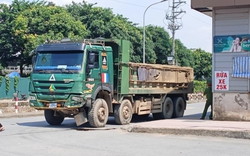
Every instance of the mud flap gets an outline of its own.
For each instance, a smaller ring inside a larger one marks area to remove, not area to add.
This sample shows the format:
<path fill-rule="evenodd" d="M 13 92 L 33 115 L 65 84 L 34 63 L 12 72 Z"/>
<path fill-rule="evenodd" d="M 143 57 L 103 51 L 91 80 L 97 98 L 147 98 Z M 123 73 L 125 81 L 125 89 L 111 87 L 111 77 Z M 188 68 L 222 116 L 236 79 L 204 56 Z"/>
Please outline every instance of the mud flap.
<path fill-rule="evenodd" d="M 85 110 L 84 112 L 81 112 L 74 116 L 75 121 L 77 126 L 79 126 L 87 122 L 88 122 Z"/>

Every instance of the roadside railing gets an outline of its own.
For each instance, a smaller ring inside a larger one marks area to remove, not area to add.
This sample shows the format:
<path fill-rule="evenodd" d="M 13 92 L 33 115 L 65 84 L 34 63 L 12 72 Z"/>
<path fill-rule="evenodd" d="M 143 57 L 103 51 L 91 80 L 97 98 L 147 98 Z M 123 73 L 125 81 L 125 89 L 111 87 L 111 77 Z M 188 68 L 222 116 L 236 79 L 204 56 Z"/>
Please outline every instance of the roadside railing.
<path fill-rule="evenodd" d="M 189 94 L 188 95 L 189 100 L 188 101 L 192 102 L 205 101 L 206 99 L 206 97 L 205 97 L 203 92 L 198 92 Z"/>

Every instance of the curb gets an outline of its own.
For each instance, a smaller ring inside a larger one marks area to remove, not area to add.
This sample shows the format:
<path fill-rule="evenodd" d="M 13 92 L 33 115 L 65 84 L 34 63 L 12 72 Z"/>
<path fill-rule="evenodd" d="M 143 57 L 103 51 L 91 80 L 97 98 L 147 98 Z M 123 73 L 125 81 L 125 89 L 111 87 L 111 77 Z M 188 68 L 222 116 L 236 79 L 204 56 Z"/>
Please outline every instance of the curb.
<path fill-rule="evenodd" d="M 206 102 L 206 100 L 193 100 L 191 101 L 187 101 L 187 104 L 193 104 L 197 103 Z"/>
<path fill-rule="evenodd" d="M 188 135 L 203 136 L 220 137 L 235 138 L 246 139 L 250 139 L 250 131 L 244 130 L 246 131 L 237 131 L 219 130 L 213 130 L 195 129 L 190 129 L 170 128 L 154 128 L 135 126 L 130 126 L 126 127 L 122 127 L 121 129 L 132 133 L 147 133 L 162 134 L 181 135 Z"/>

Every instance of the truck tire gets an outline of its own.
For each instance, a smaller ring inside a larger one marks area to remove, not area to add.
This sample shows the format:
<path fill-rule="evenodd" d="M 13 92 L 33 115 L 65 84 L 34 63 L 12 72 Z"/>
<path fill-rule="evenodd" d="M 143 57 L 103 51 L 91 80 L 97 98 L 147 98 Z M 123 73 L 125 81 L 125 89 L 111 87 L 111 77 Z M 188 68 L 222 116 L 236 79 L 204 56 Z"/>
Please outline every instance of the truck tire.
<path fill-rule="evenodd" d="M 47 109 L 49 110 L 44 110 L 44 115 L 47 122 L 48 123 L 51 125 L 59 125 L 64 121 L 64 117 L 60 116 L 54 116 L 54 110 L 51 110 Z"/>
<path fill-rule="evenodd" d="M 163 105 L 162 106 L 162 112 L 160 113 L 153 113 L 154 120 L 155 119 L 168 119 L 172 118 L 174 110 L 173 102 L 171 98 L 169 97 L 167 97 L 164 101 Z"/>
<path fill-rule="evenodd" d="M 92 106 L 92 107 L 89 112 L 88 115 L 88 119 L 90 126 L 97 128 L 100 127 L 104 127 L 106 124 L 108 120 L 109 113 L 108 108 L 108 106 L 105 100 L 99 98 L 97 99 L 96 99 Z"/>
<path fill-rule="evenodd" d="M 114 110 L 114 115 L 115 121 L 117 124 L 124 125 L 129 124 L 131 122 L 133 114 L 132 105 L 130 101 L 126 99 L 122 101 L 120 105 L 115 105 Z"/>
<path fill-rule="evenodd" d="M 183 117 L 185 109 L 185 102 L 183 98 L 182 97 L 178 97 L 174 99 L 174 111 L 173 116 L 174 118 Z"/>

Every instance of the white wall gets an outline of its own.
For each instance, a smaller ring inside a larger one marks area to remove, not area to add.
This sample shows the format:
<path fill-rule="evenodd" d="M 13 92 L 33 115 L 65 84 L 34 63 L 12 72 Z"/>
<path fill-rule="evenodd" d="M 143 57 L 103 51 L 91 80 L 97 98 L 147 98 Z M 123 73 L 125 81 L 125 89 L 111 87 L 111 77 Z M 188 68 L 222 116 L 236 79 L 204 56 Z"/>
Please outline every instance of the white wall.
<path fill-rule="evenodd" d="M 249 22 L 250 14 L 250 9 L 246 8 L 243 8 L 239 9 L 218 9 L 214 11 L 213 16 L 213 36 L 233 35 L 250 34 L 250 26 Z M 235 78 L 231 77 L 233 69 L 233 57 L 248 56 L 250 52 L 239 52 L 235 53 L 229 52 L 223 52 L 221 53 L 213 53 L 213 75 L 215 70 L 216 71 L 229 71 L 229 91 L 227 92 L 240 92 L 247 93 L 249 90 L 249 79 L 243 78 Z M 215 88 L 213 85 L 213 91 L 216 92 Z M 214 75 L 213 76 L 213 81 L 214 79 Z"/>
<path fill-rule="evenodd" d="M 249 90 L 250 92 L 249 78 L 235 78 L 231 76 L 233 72 L 233 65 L 234 57 L 250 56 L 250 52 L 226 52 L 214 53 L 213 51 L 213 82 L 215 82 L 214 71 L 229 71 L 229 91 L 221 91 L 215 90 L 215 85 L 213 85 L 213 99 L 214 109 L 213 107 L 214 116 L 213 116 L 215 120 L 239 120 L 250 121 L 250 97 Z M 213 36 L 236 35 L 250 34 L 250 8 L 235 8 L 233 9 L 214 9 L 213 14 Z"/>

